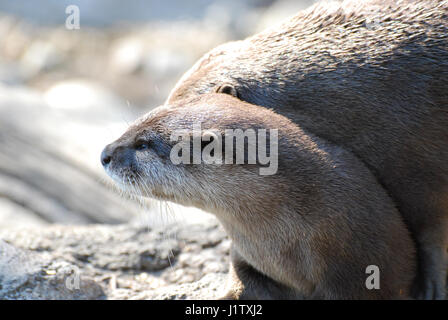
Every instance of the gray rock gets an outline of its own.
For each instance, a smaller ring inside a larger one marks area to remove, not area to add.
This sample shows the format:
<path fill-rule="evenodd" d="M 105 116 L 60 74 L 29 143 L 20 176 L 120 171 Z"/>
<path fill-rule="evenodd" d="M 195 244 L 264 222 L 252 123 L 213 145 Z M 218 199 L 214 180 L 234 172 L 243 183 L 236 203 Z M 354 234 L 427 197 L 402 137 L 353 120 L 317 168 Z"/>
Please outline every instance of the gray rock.
<path fill-rule="evenodd" d="M 142 69 L 144 62 L 144 44 L 142 40 L 138 38 L 134 37 L 119 39 L 112 45 L 110 59 L 109 63 L 112 71 L 120 75 L 128 75 L 136 73 Z"/>
<path fill-rule="evenodd" d="M 170 285 L 151 292 L 143 292 L 133 297 L 136 299 L 170 300 L 206 300 L 215 299 L 224 296 L 226 279 L 226 274 L 222 273 L 211 274 L 211 273 L 206 275 L 198 281 L 190 283 L 186 283 L 181 285 Z"/>
<path fill-rule="evenodd" d="M 100 126 L 87 121 L 89 114 L 83 110 L 59 109 L 49 106 L 39 94 L 31 90 L 0 86 L 0 197 L 7 199 L 9 203 L 22 208 L 21 212 L 33 213 L 40 221 L 66 224 L 103 223 L 121 223 L 126 222 L 139 213 L 140 209 L 133 203 L 122 198 L 103 181 L 105 176 L 99 162 L 99 154 L 106 143 L 98 140 L 99 134 L 93 129 Z M 105 121 L 108 113 L 103 109 L 104 116 L 100 120 Z M 8 221 L 2 219 L 2 225 Z M 2 212 L 7 211 L 0 208 Z"/>
<path fill-rule="evenodd" d="M 9 228 L 16 228 L 31 227 L 44 226 L 49 224 L 45 220 L 37 216 L 31 211 L 15 203 L 4 197 L 0 197 L 0 229 Z"/>
<path fill-rule="evenodd" d="M 58 65 L 62 63 L 63 58 L 61 53 L 57 50 L 53 44 L 46 42 L 40 41 L 36 41 L 29 46 L 25 52 L 22 58 L 22 63 L 26 68 L 26 70 L 30 73 L 29 76 L 33 76 L 38 74 L 44 71 L 48 71 L 54 68 Z"/>
<path fill-rule="evenodd" d="M 0 63 L 0 83 L 2 83 L 8 85 L 18 85 L 23 84 L 25 77 L 23 69 L 21 68 L 19 64 L 15 63 L 11 63 L 7 64 L 3 63 Z"/>
<path fill-rule="evenodd" d="M 228 252 L 230 243 L 221 227 L 214 220 L 200 224 L 171 225 L 151 230 L 145 227 L 130 224 L 114 226 L 101 225 L 83 226 L 55 226 L 14 230 L 0 230 L 0 260 L 0 299 L 212 299 L 222 295 L 225 285 L 225 278 L 228 271 Z"/>
<path fill-rule="evenodd" d="M 67 299 L 96 299 L 103 298 L 104 294 L 101 286 L 91 279 L 75 273 L 78 269 L 64 261 L 58 260 L 53 260 L 50 255 L 32 253 L 32 252 L 21 250 L 5 242 L 0 240 L 0 298 L 8 300 L 18 300 Z"/>

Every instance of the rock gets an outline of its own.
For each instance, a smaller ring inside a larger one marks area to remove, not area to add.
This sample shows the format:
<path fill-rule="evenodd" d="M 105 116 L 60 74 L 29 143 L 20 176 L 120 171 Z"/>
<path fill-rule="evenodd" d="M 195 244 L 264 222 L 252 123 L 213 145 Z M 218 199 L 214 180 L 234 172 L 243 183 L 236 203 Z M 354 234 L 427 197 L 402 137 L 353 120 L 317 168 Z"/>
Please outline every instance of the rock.
<path fill-rule="evenodd" d="M 32 37 L 28 33 L 29 29 L 23 28 L 23 24 L 20 23 L 20 19 L 16 17 L 0 15 L 0 37 L 2 40 L 0 47 L 0 56 L 7 61 L 13 60 L 17 63 L 30 43 Z"/>
<path fill-rule="evenodd" d="M 116 40 L 116 43 L 112 45 L 112 51 L 110 59 L 110 67 L 112 71 L 121 75 L 126 75 L 133 74 L 141 70 L 143 66 L 144 62 L 144 45 L 141 39 L 135 38 L 125 38 L 123 39 Z"/>
<path fill-rule="evenodd" d="M 16 63 L 11 63 L 7 64 L 3 63 L 0 63 L 0 83 L 6 84 L 9 85 L 18 85 L 23 83 L 25 79 L 25 76 L 23 71 L 20 65 Z"/>
<path fill-rule="evenodd" d="M 97 116 L 100 120 L 102 117 L 98 117 L 99 113 L 106 111 L 113 112 L 119 110 L 127 104 L 115 95 L 109 90 L 103 86 L 92 81 L 77 79 L 71 79 L 57 83 L 51 87 L 45 92 L 43 97 L 45 101 L 51 108 L 60 109 L 66 109 L 74 111 L 79 114 L 89 112 L 89 117 L 94 118 Z M 92 111 L 94 115 L 90 115 Z"/>
<path fill-rule="evenodd" d="M 113 226 L 107 225 L 79 226 L 55 226 L 14 230 L 0 230 L 0 261 L 0 299 L 210 299 L 222 295 L 226 284 L 225 279 L 228 268 L 228 253 L 230 242 L 216 220 L 200 224 L 169 225 L 161 228 L 151 229 L 133 224 Z"/>
<path fill-rule="evenodd" d="M 144 292 L 135 296 L 134 299 L 139 299 L 170 300 L 205 300 L 216 299 L 225 295 L 225 284 L 227 275 L 223 273 L 216 273 L 206 275 L 198 281 L 190 283 L 186 283 L 181 285 L 170 285 L 159 289 L 153 292 Z"/>
<path fill-rule="evenodd" d="M 8 199 L 9 203 L 20 207 L 46 222 L 73 223 L 79 224 L 88 223 L 124 223 L 138 215 L 140 208 L 135 204 L 119 196 L 117 192 L 106 183 L 106 177 L 99 162 L 99 155 L 105 144 L 114 138 L 108 136 L 106 128 L 110 128 L 105 123 L 110 123 L 120 115 L 109 115 L 105 110 L 101 119 L 89 118 L 89 114 L 81 109 L 73 110 L 51 108 L 39 93 L 21 88 L 0 86 L 0 197 Z M 126 123 L 122 121 L 125 128 Z"/>
<path fill-rule="evenodd" d="M 48 71 L 52 69 L 61 64 L 64 58 L 61 52 L 57 50 L 55 46 L 51 43 L 42 41 L 36 41 L 29 46 L 25 52 L 21 60 L 22 63 L 31 77 L 45 71 Z"/>
<path fill-rule="evenodd" d="M 31 211 L 19 205 L 4 197 L 0 197 L 0 229 L 9 228 L 37 227 L 48 225 L 48 222 L 41 218 L 37 216 Z"/>
<path fill-rule="evenodd" d="M 170 76 L 179 76 L 180 70 L 184 70 L 189 67 L 187 66 L 192 64 L 191 59 L 184 53 L 169 49 L 153 49 L 148 52 L 145 61 L 145 72 L 146 72 L 157 79 L 161 79 Z"/>
<path fill-rule="evenodd" d="M 95 299 L 104 298 L 102 287 L 90 278 L 75 274 L 78 269 L 63 261 L 51 259 L 48 255 L 34 253 L 18 249 L 11 245 L 5 242 L 0 240 L 0 299 L 11 300 L 18 300 L 69 299 Z"/>

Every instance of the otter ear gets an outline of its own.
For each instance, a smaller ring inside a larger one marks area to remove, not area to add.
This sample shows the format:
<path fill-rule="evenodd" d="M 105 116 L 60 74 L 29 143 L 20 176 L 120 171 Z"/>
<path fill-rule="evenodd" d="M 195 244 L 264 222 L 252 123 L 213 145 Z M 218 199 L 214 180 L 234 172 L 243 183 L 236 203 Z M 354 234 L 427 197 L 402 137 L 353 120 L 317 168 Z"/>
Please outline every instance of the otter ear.
<path fill-rule="evenodd" d="M 220 86 L 216 89 L 217 94 L 218 93 L 228 94 L 231 95 L 235 97 L 238 97 L 238 93 L 235 87 L 229 84 L 224 84 Z"/>

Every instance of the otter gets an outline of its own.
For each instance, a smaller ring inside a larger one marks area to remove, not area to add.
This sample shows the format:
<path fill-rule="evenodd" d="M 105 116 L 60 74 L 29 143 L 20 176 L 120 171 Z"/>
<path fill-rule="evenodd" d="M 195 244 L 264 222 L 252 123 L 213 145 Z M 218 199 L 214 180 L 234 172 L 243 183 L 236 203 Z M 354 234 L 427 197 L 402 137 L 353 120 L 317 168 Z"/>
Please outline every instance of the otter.
<path fill-rule="evenodd" d="M 226 93 L 249 103 L 274 109 L 311 133 L 355 154 L 376 177 L 396 204 L 406 223 L 417 246 L 419 268 L 414 290 L 414 298 L 443 299 L 445 295 L 448 247 L 448 1 L 413 0 L 408 1 L 351 1 L 318 3 L 279 24 L 246 39 L 221 45 L 207 53 L 181 78 L 168 97 L 166 104 L 175 104 L 179 101 L 210 92 Z"/>
<path fill-rule="evenodd" d="M 105 147 L 100 159 L 106 171 L 123 189 L 137 194 L 197 207 L 214 214 L 224 227 L 232 242 L 229 290 L 223 298 L 234 299 L 395 299 L 408 298 L 415 275 L 416 262 L 414 243 L 395 205 L 367 168 L 351 153 L 304 130 L 283 116 L 263 107 L 252 105 L 225 94 L 208 94 L 171 106 L 160 106 L 136 121 L 119 139 Z M 183 132 L 187 153 L 191 160 L 191 137 L 196 122 L 201 124 L 199 151 L 203 151 L 215 140 L 215 162 L 177 163 L 172 158 L 178 155 L 178 142 L 172 138 L 175 132 Z M 260 152 L 250 164 L 250 143 L 258 149 L 264 146 L 271 158 L 277 154 L 276 166 L 271 172 L 261 171 L 268 163 L 261 163 Z M 241 141 L 244 149 L 238 149 L 231 130 L 239 130 L 246 134 L 250 129 L 259 134 L 256 141 L 250 142 L 249 135 Z M 369 268 L 377 268 L 379 285 L 375 288 L 368 287 Z M 244 160 L 236 164 L 234 152 L 244 150 Z M 278 130 L 262 139 L 259 132 Z"/>

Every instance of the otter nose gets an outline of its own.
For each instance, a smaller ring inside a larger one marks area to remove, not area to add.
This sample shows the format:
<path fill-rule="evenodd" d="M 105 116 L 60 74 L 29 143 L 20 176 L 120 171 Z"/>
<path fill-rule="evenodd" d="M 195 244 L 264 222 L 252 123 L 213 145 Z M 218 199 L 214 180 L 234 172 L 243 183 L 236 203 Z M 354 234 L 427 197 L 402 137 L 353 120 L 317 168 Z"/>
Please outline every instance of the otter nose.
<path fill-rule="evenodd" d="M 103 166 L 106 166 L 111 162 L 112 158 L 110 148 L 107 148 L 110 146 L 106 146 L 102 152 L 101 155 L 101 162 Z"/>

